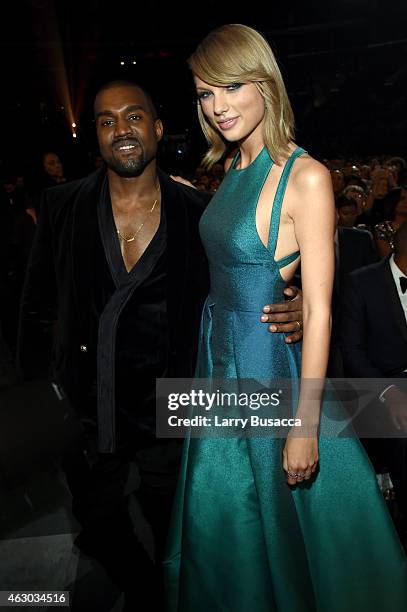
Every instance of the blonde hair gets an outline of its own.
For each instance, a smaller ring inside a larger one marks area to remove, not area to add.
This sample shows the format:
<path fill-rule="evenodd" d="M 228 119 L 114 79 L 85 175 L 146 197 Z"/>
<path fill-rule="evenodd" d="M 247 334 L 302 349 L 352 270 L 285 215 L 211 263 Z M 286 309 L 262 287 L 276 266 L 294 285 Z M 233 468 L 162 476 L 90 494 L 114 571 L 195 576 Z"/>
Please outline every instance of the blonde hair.
<path fill-rule="evenodd" d="M 272 159 L 277 163 L 288 151 L 288 146 L 294 135 L 294 116 L 279 67 L 269 44 L 261 34 L 250 27 L 238 24 L 228 24 L 215 29 L 202 41 L 188 60 L 192 73 L 203 81 L 214 86 L 224 86 L 233 83 L 254 83 L 262 96 L 265 104 L 264 141 Z M 203 159 L 203 165 L 208 168 L 221 159 L 228 147 L 220 134 L 213 128 L 206 118 L 198 101 L 198 118 L 209 147 Z"/>

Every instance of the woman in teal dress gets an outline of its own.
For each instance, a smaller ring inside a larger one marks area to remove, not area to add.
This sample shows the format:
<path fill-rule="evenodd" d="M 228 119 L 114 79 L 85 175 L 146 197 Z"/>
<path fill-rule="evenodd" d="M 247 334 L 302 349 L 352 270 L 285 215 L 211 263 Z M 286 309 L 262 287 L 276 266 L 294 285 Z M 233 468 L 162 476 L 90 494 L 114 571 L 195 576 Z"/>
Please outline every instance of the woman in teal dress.
<path fill-rule="evenodd" d="M 358 439 L 330 436 L 325 401 L 308 395 L 307 382 L 325 379 L 330 337 L 330 301 L 334 270 L 334 204 L 329 172 L 293 142 L 293 115 L 280 72 L 268 43 L 257 31 L 242 25 L 226 25 L 211 32 L 189 59 L 198 96 L 198 116 L 209 146 L 204 162 L 209 166 L 222 158 L 227 143 L 237 143 L 240 148 L 225 178 L 202 217 L 200 229 L 210 266 L 211 286 L 202 317 L 197 378 L 234 379 L 290 379 L 299 389 L 296 417 L 306 418 L 319 432 L 301 437 L 290 432 L 285 438 L 274 437 L 191 438 L 186 440 L 166 563 L 169 608 L 170 612 L 401 612 L 407 610 L 407 584 L 406 559 L 383 500 L 371 465 Z M 281 335 L 270 335 L 257 317 L 262 304 L 281 300 L 286 282 L 293 276 L 300 259 L 304 306 L 304 333 L 302 347 L 285 343 Z M 341 407 L 331 400 L 330 410 L 340 412 Z"/>

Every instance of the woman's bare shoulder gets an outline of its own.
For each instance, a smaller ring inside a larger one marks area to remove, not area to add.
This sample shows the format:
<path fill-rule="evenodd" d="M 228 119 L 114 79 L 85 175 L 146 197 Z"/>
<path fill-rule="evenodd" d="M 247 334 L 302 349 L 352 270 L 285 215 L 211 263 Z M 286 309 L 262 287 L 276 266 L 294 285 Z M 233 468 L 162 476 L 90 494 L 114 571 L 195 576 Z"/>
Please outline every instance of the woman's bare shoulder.
<path fill-rule="evenodd" d="M 292 171 L 292 185 L 302 189 L 313 188 L 326 185 L 327 183 L 331 186 L 331 179 L 329 171 L 323 164 L 311 157 L 308 153 L 305 153 L 296 159 Z"/>
<path fill-rule="evenodd" d="M 297 158 L 293 166 L 289 184 L 290 188 L 290 210 L 289 214 L 298 220 L 298 215 L 302 216 L 304 212 L 323 217 L 327 214 L 331 215 L 334 208 L 334 204 L 331 175 L 329 171 L 324 165 L 307 154 L 304 154 Z"/>

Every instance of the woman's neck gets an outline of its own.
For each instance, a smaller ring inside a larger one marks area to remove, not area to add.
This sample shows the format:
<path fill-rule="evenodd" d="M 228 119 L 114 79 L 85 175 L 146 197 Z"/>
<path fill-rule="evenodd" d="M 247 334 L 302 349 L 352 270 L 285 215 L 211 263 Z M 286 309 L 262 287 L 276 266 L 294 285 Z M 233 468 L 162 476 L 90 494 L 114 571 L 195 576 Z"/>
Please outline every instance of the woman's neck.
<path fill-rule="evenodd" d="M 240 150 L 240 157 L 238 167 L 241 169 L 245 168 L 251 164 L 257 157 L 260 153 L 264 147 L 264 142 L 261 141 L 253 145 L 245 143 L 240 144 L 239 148 Z"/>

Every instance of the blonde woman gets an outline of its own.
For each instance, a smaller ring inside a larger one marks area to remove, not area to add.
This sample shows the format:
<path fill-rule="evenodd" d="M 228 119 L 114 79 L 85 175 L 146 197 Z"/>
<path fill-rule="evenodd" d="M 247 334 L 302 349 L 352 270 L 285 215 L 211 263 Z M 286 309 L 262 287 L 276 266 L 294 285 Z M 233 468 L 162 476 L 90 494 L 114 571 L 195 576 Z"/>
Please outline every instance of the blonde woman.
<path fill-rule="evenodd" d="M 167 560 L 170 611 L 176 612 L 370 612 L 388 609 L 397 612 L 407 609 L 406 560 L 378 488 L 373 469 L 357 439 L 324 437 L 319 396 L 314 392 L 326 373 L 331 323 L 330 303 L 334 271 L 334 242 L 335 209 L 329 171 L 294 143 L 294 118 L 282 78 L 270 46 L 257 31 L 242 25 L 225 25 L 211 32 L 189 59 L 198 97 L 198 116 L 209 146 L 204 162 L 209 167 L 220 160 L 228 143 L 236 143 L 239 149 L 223 181 L 202 217 L 200 229 L 210 266 L 211 290 L 203 313 L 197 377 L 221 379 L 289 379 L 301 382 L 296 414 L 314 427 L 313 432 L 301 438 L 290 431 L 285 439 L 273 437 L 192 438 L 186 441 Z M 304 335 L 302 348 L 269 334 L 257 319 L 260 305 L 281 299 L 286 282 L 293 276 L 300 260 L 304 303 Z"/>

